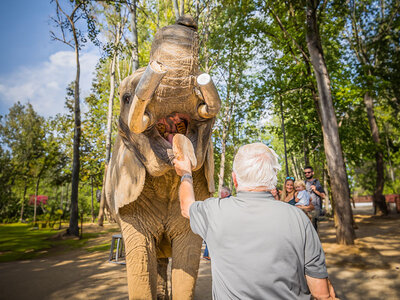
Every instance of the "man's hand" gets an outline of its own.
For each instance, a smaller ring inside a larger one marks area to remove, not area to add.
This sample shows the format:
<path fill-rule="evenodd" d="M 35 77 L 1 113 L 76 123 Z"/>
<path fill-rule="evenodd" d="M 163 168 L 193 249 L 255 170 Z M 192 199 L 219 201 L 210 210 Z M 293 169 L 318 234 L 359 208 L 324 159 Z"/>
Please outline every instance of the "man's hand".
<path fill-rule="evenodd" d="M 307 275 L 306 276 L 307 284 L 311 293 L 315 299 L 320 300 L 332 300 L 339 299 L 336 296 L 334 289 L 330 282 L 328 278 L 318 279 L 320 278 L 314 278 Z"/>
<path fill-rule="evenodd" d="M 182 158 L 184 159 L 182 160 L 174 159 L 173 162 L 176 172 L 179 176 L 183 176 L 185 174 L 192 174 L 191 167 L 191 163 L 187 156 L 184 155 Z"/>
<path fill-rule="evenodd" d="M 310 187 L 315 194 L 316 188 L 316 186 L 315 185 L 311 185 L 311 187 Z"/>

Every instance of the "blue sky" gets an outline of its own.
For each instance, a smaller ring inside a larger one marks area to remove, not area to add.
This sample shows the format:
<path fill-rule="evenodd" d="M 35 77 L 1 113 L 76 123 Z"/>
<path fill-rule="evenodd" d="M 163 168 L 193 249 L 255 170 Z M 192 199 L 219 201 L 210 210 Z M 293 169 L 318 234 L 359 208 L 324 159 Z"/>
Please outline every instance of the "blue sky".
<path fill-rule="evenodd" d="M 64 111 L 65 90 L 68 84 L 74 80 L 75 75 L 74 54 L 72 49 L 59 42 L 51 41 L 49 32 L 52 28 L 50 18 L 55 12 L 55 5 L 48 0 L 2 0 L 0 15 L 0 35 L 1 39 L 0 48 L 0 115 L 5 115 L 13 104 L 18 101 L 25 103 L 30 102 L 39 114 L 48 117 Z M 90 85 L 95 66 L 100 56 L 99 50 L 92 45 L 87 45 L 81 53 L 81 87 L 82 97 L 90 92 Z M 60 0 L 64 5 L 66 1 Z"/>

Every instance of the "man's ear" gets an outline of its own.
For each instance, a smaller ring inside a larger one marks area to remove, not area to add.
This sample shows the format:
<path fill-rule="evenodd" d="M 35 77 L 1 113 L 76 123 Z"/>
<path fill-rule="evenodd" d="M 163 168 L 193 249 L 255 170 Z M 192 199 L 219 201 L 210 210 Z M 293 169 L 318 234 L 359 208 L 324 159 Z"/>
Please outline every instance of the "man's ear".
<path fill-rule="evenodd" d="M 232 173 L 232 177 L 235 188 L 237 189 L 238 184 L 237 181 L 236 175 L 233 171 Z"/>

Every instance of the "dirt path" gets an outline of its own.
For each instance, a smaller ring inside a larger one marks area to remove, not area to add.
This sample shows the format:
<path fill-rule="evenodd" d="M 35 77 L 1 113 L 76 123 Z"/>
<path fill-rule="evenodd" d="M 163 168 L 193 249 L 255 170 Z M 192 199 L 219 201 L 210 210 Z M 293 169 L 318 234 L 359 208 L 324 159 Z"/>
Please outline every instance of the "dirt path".
<path fill-rule="evenodd" d="M 376 217 L 369 215 L 364 215 L 356 214 L 355 219 L 358 228 L 356 231 L 357 239 L 354 246 L 340 246 L 335 243 L 335 230 L 332 222 L 323 222 L 320 235 L 323 246 L 325 252 L 329 275 L 341 299 L 385 299 L 396 300 L 400 299 L 400 214 L 391 214 L 386 217 Z"/>
<path fill-rule="evenodd" d="M 377 218 L 364 214 L 356 216 L 358 238 L 355 246 L 340 246 L 334 243 L 335 235 L 333 224 L 327 221 L 321 222 L 320 236 L 326 253 L 329 275 L 341 299 L 400 299 L 400 214 L 392 215 L 385 218 Z M 108 252 L 101 252 L 89 253 L 82 249 L 67 253 L 50 255 L 45 258 L 5 263 L 0 263 L 0 298 L 5 300 L 22 299 L 40 300 L 45 299 L 127 299 L 126 272 L 125 266 L 107 262 Z M 196 288 L 196 300 L 211 300 L 211 284 L 210 261 L 201 260 L 199 275 Z M 110 238 L 106 235 L 91 242 L 100 244 Z"/>

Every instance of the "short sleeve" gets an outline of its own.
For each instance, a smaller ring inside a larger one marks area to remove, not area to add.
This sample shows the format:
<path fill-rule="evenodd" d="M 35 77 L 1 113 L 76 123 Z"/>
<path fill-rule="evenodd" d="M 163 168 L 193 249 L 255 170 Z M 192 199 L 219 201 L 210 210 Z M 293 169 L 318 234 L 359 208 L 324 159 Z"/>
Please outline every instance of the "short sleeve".
<path fill-rule="evenodd" d="M 208 227 L 208 217 L 206 211 L 207 211 L 206 206 L 206 202 L 204 201 L 195 201 L 190 207 L 189 211 L 190 219 L 190 223 L 191 229 L 194 233 L 199 235 L 200 236 L 204 239 L 206 238 L 206 235 Z"/>
<path fill-rule="evenodd" d="M 319 181 L 319 179 L 316 183 L 316 190 L 317 188 L 318 192 L 322 193 L 326 194 L 325 193 L 324 189 Z"/>
<path fill-rule="evenodd" d="M 305 254 L 305 274 L 311 277 L 316 278 L 327 278 L 328 276 L 325 261 L 325 255 L 322 248 L 319 238 L 315 230 L 309 221 L 306 227 Z"/>

